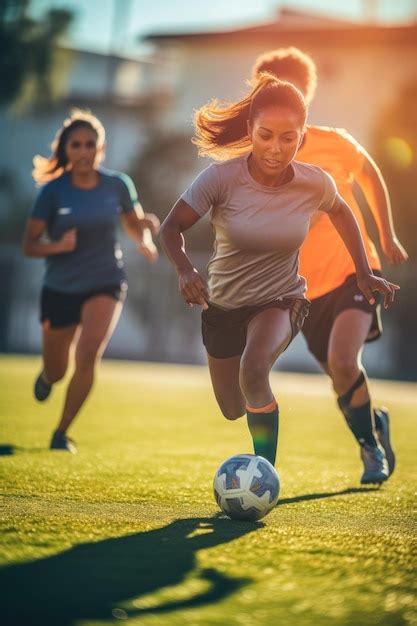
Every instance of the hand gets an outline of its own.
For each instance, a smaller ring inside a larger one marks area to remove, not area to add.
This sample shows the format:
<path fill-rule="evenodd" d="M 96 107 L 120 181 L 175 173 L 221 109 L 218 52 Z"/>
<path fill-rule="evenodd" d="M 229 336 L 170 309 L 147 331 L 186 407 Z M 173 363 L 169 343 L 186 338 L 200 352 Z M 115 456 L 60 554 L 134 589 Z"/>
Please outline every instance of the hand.
<path fill-rule="evenodd" d="M 380 293 L 384 295 L 384 300 L 383 305 L 386 310 L 394 300 L 396 291 L 401 288 L 397 285 L 389 282 L 382 278 L 375 276 L 372 274 L 366 274 L 362 277 L 357 276 L 357 283 L 359 288 L 368 300 L 369 304 L 373 305 L 375 301 L 373 294 L 374 290 Z"/>
<path fill-rule="evenodd" d="M 149 229 L 153 235 L 157 235 L 159 231 L 160 223 L 159 218 L 155 215 L 151 213 L 145 213 L 143 218 L 140 218 L 141 225 L 143 229 Z"/>
<path fill-rule="evenodd" d="M 191 307 L 195 304 L 200 304 L 205 311 L 208 307 L 207 301 L 209 298 L 209 294 L 207 284 L 201 277 L 196 269 L 192 268 L 179 274 L 179 288 L 182 296 L 189 306 Z"/>
<path fill-rule="evenodd" d="M 138 251 L 151 263 L 155 263 L 158 259 L 159 254 L 157 248 L 150 235 L 148 240 L 148 238 L 144 239 L 141 243 L 138 244 Z"/>
<path fill-rule="evenodd" d="M 395 235 L 380 242 L 385 256 L 392 265 L 396 265 L 401 264 L 407 261 L 409 257 L 406 251 L 403 247 Z"/>
<path fill-rule="evenodd" d="M 65 232 L 61 238 L 58 242 L 59 246 L 59 252 L 65 253 L 72 252 L 76 248 L 77 242 L 77 233 L 76 228 L 71 228 Z"/>

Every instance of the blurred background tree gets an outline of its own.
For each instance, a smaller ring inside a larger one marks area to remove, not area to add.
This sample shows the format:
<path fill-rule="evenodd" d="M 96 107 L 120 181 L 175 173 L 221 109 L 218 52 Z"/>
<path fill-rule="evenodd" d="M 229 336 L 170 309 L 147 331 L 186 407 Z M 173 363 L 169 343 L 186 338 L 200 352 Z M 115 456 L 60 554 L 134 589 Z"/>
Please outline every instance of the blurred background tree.
<path fill-rule="evenodd" d="M 28 13 L 30 0 L 0 0 L 0 83 L 2 87 L 0 93 L 0 105 L 10 105 L 25 106 L 30 100 L 31 104 L 46 104 L 52 99 L 54 94 L 52 74 L 58 39 L 66 32 L 74 15 L 67 9 L 51 9 L 45 13 L 41 21 L 34 20 Z"/>

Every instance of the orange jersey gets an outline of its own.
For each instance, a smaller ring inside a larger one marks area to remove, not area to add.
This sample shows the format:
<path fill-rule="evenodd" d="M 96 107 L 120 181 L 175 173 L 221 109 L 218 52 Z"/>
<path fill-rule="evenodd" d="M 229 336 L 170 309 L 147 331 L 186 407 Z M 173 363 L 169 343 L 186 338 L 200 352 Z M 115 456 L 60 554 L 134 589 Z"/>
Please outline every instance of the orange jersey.
<path fill-rule="evenodd" d="M 355 174 L 361 171 L 364 161 L 364 152 L 359 143 L 344 130 L 314 126 L 309 126 L 302 146 L 296 155 L 296 160 L 318 166 L 330 174 L 335 181 L 339 193 L 351 208 L 358 222 L 361 231 L 370 265 L 374 269 L 381 269 L 380 261 L 374 245 L 367 233 L 362 213 L 354 197 L 352 189 Z M 355 273 L 355 266 L 343 242 L 327 214 L 321 211 L 319 216 L 313 220 L 309 233 L 300 251 L 300 268 L 299 273 L 307 279 L 307 296 L 311 299 L 317 298 L 333 290 L 342 284 L 348 275 Z"/>

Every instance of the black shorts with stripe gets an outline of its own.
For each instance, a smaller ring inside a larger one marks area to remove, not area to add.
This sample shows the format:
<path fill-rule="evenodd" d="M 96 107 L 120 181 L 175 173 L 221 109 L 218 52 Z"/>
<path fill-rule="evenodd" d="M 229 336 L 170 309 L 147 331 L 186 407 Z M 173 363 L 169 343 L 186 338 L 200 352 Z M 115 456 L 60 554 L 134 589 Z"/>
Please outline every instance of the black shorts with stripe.
<path fill-rule="evenodd" d="M 376 302 L 374 306 L 370 304 L 357 286 L 356 275 L 354 274 L 347 277 L 342 285 L 328 293 L 311 301 L 308 317 L 303 325 L 302 332 L 307 342 L 309 350 L 319 362 L 325 363 L 328 359 L 328 351 L 330 335 L 335 321 L 339 314 L 348 309 L 357 309 L 372 314 L 371 325 L 366 342 L 370 342 L 379 338 L 382 333 L 381 307 L 379 294 L 374 294 Z M 374 275 L 382 275 L 378 272 L 374 271 Z"/>

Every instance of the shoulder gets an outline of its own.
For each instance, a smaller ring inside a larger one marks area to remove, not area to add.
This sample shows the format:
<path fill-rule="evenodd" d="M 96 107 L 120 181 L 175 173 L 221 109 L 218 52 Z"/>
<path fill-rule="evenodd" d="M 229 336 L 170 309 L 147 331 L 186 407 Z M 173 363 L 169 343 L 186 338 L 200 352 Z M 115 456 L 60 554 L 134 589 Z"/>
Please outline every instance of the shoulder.
<path fill-rule="evenodd" d="M 127 187 L 134 186 L 134 182 L 126 173 L 118 171 L 105 168 L 100 168 L 99 172 L 101 177 L 104 182 L 110 185 L 119 186 L 123 186 Z"/>
<path fill-rule="evenodd" d="M 312 186 L 321 189 L 328 187 L 328 186 L 335 187 L 335 182 L 331 175 L 318 166 L 298 161 L 293 161 L 293 166 L 299 179 L 300 179 Z"/>

